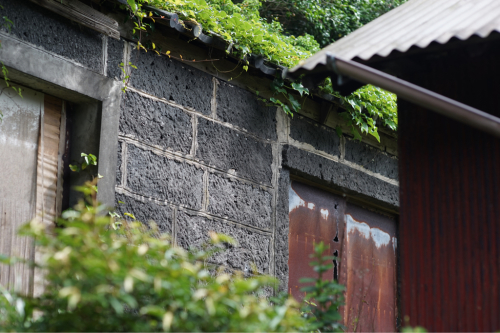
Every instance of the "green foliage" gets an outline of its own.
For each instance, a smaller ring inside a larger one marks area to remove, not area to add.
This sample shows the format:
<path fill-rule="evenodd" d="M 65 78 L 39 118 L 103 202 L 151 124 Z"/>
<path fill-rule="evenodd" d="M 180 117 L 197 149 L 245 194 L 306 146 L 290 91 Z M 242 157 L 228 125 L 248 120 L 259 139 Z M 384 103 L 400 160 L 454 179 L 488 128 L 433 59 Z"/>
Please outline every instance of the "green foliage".
<path fill-rule="evenodd" d="M 148 48 L 143 45 L 142 37 L 148 30 L 154 30 L 155 20 L 162 18 L 142 8 L 145 4 L 179 14 L 181 20 L 202 24 L 205 32 L 222 37 L 231 45 L 233 54 L 243 59 L 248 54 L 260 54 L 273 63 L 291 67 L 319 50 L 320 44 L 324 46 L 349 33 L 407 0 L 340 0 L 336 1 L 306 0 L 281 0 L 262 2 L 258 0 L 245 0 L 236 4 L 229 0 L 128 0 L 128 8 L 135 19 L 133 31 L 138 37 L 137 47 L 145 50 L 149 49 L 160 54 L 151 41 L 147 41 Z M 397 129 L 396 96 L 381 89 L 368 86 L 361 89 L 346 98 L 341 97 L 331 89 L 331 84 L 327 81 L 323 87 L 323 93 L 330 87 L 330 93 L 340 97 L 347 111 L 344 115 L 355 138 L 361 139 L 359 131 L 370 134 L 380 141 L 377 122 L 392 129 Z M 290 86 L 285 86 L 281 79 L 276 79 L 271 86 L 275 94 L 266 102 L 283 108 L 286 113 L 291 115 L 301 109 L 301 104 L 291 93 L 298 93 L 302 96 L 309 93 L 300 82 L 295 82 Z M 248 63 L 242 62 L 243 70 L 248 70 Z M 124 80 L 125 86 L 128 81 L 127 75 Z M 169 50 L 165 54 L 171 57 Z"/>
<path fill-rule="evenodd" d="M 412 326 L 401 327 L 401 332 L 406 333 L 424 333 L 428 331 L 424 328 L 420 326 L 410 327 Z"/>
<path fill-rule="evenodd" d="M 121 89 L 123 93 L 125 93 L 127 88 L 128 83 L 130 79 L 130 74 L 127 73 L 125 66 L 123 62 L 122 61 L 119 65 L 119 67 L 123 73 L 123 78 L 122 83 L 123 81 L 123 86 Z M 129 69 L 130 68 L 137 69 L 137 67 L 130 62 L 128 64 Z"/>
<path fill-rule="evenodd" d="M 398 120 L 397 113 L 397 102 L 396 95 L 388 92 L 380 88 L 369 85 L 360 88 L 349 96 L 345 97 L 332 90 L 330 77 L 325 80 L 325 85 L 320 87 L 321 92 L 331 94 L 340 99 L 342 105 L 347 111 L 340 114 L 346 121 L 348 126 L 350 126 L 353 134 L 356 139 L 362 139 L 357 129 L 359 128 L 361 132 L 370 134 L 380 141 L 378 131 L 377 122 L 379 119 L 381 124 L 393 130 L 397 129 Z"/>
<path fill-rule="evenodd" d="M 294 91 L 300 94 L 301 98 L 303 96 L 309 95 L 309 90 L 303 86 L 300 80 L 291 83 L 291 85 L 286 85 L 284 80 L 280 77 L 276 77 L 271 84 L 271 88 L 273 92 L 273 96 L 269 100 L 263 99 L 259 99 L 270 105 L 281 107 L 285 113 L 293 117 L 293 112 L 297 112 L 301 109 L 301 105 L 299 101 L 294 97 L 290 91 Z M 279 97 L 283 98 L 284 102 Z"/>
<path fill-rule="evenodd" d="M 276 20 L 280 22 L 284 32 L 291 35 L 299 36 L 305 33 L 313 36 L 316 41 L 323 47 L 350 33 L 392 9 L 405 2 L 407 0 L 266 0 L 263 4 L 260 10 L 261 16 L 265 18 L 270 22 Z"/>
<path fill-rule="evenodd" d="M 81 201 L 73 210 L 65 212 L 58 222 L 59 228 L 51 229 L 37 220 L 33 220 L 21 229 L 21 234 L 34 239 L 42 256 L 37 266 L 45 272 L 46 285 L 44 295 L 38 298 L 24 298 L 24 303 L 17 304 L 13 295 L 0 297 L 7 310 L 0 311 L 0 330 L 39 331 L 256 331 L 296 331 L 306 327 L 307 320 L 300 315 L 299 306 L 292 298 L 281 298 L 280 302 L 273 304 L 263 296 L 277 283 L 273 277 L 256 275 L 245 278 L 239 271 L 231 275 L 206 263 L 210 256 L 222 250 L 228 244 L 234 244 L 234 240 L 228 236 L 212 233 L 209 242 L 200 248 L 187 251 L 174 245 L 168 235 L 160 234 L 154 223 L 147 226 L 139 222 L 119 220 L 105 213 L 106 208 L 95 201 L 94 182 L 79 188 L 87 197 L 86 201 Z M 38 319 L 31 319 L 35 309 L 40 314 Z"/>
<path fill-rule="evenodd" d="M 83 161 L 79 164 L 70 164 L 69 166 L 72 172 L 79 172 L 84 170 L 89 166 L 91 165 L 96 166 L 97 164 L 97 158 L 95 155 L 91 154 L 81 153 L 81 157 L 84 157 Z"/>
<path fill-rule="evenodd" d="M 159 19 L 157 15 L 150 15 L 149 11 L 142 9 L 144 4 L 176 13 L 184 20 L 201 24 L 206 32 L 220 36 L 233 45 L 233 52 L 243 59 L 245 55 L 252 53 L 262 55 L 274 63 L 284 65 L 289 67 L 310 56 L 320 48 L 317 43 L 309 34 L 301 37 L 287 36 L 281 34 L 282 28 L 278 22 L 268 23 L 260 17 L 258 10 L 260 3 L 256 0 L 246 0 L 238 4 L 234 4 L 229 0 L 177 0 L 173 1 L 157 0 L 128 0 L 129 8 L 138 21 L 134 32 L 145 31 L 143 25 L 144 19 L 150 17 L 154 20 Z M 154 22 L 149 22 L 148 27 L 154 26 Z"/>
<path fill-rule="evenodd" d="M 305 287 L 300 290 L 307 293 L 305 300 L 305 305 L 302 310 L 307 316 L 312 318 L 308 327 L 310 331 L 330 332 L 332 331 L 339 332 L 343 331 L 343 326 L 338 323 L 341 319 L 338 309 L 343 303 L 343 291 L 346 289 L 335 281 L 327 280 L 323 280 L 322 275 L 333 268 L 333 260 L 338 258 L 328 255 L 323 255 L 329 248 L 322 242 L 314 245 L 314 254 L 310 255 L 313 260 L 310 264 L 318 275 L 314 278 L 304 278 L 299 281 L 302 283 L 310 283 L 311 285 Z"/>
<path fill-rule="evenodd" d="M 16 295 L 11 293 L 7 290 L 0 284 L 0 329 L 4 330 L 9 327 L 21 327 L 24 315 L 26 314 L 24 312 L 25 306 L 24 300 L 20 297 Z M 8 263 L 9 260 L 6 258 L 0 258 L 0 262 Z"/>

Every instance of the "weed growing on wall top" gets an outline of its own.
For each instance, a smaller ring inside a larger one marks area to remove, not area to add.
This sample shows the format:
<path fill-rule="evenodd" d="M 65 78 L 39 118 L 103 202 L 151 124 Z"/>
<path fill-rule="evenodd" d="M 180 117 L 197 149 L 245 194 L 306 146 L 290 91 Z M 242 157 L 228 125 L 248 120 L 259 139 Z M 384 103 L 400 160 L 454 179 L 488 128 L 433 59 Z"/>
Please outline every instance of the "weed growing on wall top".
<path fill-rule="evenodd" d="M 230 0 L 177 0 L 173 1 L 157 0 L 127 0 L 129 11 L 135 25 L 133 32 L 138 38 L 137 48 L 173 57 L 169 51 L 163 52 L 157 49 L 152 41 L 144 42 L 143 35 L 154 28 L 156 20 L 165 18 L 158 13 L 144 9 L 143 4 L 178 14 L 182 21 L 179 23 L 201 24 L 205 33 L 222 37 L 230 46 L 233 55 L 243 59 L 250 54 L 263 55 L 266 60 L 279 65 L 293 67 L 319 50 L 319 44 L 309 33 L 291 34 L 290 30 L 284 31 L 279 19 L 271 20 L 261 17 L 260 11 L 262 4 L 260 0 L 244 0 L 235 4 Z M 378 126 L 383 125 L 395 130 L 397 125 L 396 95 L 372 86 L 365 86 L 346 98 L 338 96 L 332 89 L 331 82 L 327 80 L 321 89 L 322 93 L 328 92 L 337 96 L 347 111 L 346 115 L 355 137 L 361 138 L 359 132 L 370 134 L 380 141 Z M 340 17 L 342 13 L 352 18 L 361 13 L 363 18 L 358 17 L 356 23 L 346 30 L 351 31 L 404 1 L 398 1 L 386 7 L 383 0 L 372 0 L 368 3 L 350 5 L 350 0 L 343 0 L 341 4 L 323 4 L 336 9 L 332 13 Z M 291 114 L 301 109 L 301 103 L 288 91 L 303 95 L 302 83 L 298 81 L 289 87 L 280 87 L 267 102 L 273 105 L 281 106 L 286 113 Z M 319 15 L 322 11 L 316 3 L 311 6 L 299 1 L 293 4 L 294 9 L 306 8 L 304 15 L 315 8 L 319 10 L 313 15 Z M 287 0 L 265 2 L 267 12 L 272 12 L 270 4 L 274 3 L 283 5 Z M 248 70 L 248 63 L 244 59 L 240 63 L 244 70 Z M 190 61 L 180 55 L 176 58 L 182 61 Z M 272 85 L 279 85 L 278 78 Z M 373 12 L 370 11 L 370 6 L 374 6 Z M 322 26 L 321 20 L 317 26 Z"/>

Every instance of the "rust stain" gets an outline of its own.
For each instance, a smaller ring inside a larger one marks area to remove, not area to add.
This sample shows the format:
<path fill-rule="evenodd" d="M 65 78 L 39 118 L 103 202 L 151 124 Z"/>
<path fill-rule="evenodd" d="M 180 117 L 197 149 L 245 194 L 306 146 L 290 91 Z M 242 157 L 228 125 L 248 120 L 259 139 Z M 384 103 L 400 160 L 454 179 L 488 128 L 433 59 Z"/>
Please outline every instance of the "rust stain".
<path fill-rule="evenodd" d="M 395 233 L 395 222 L 381 215 L 367 211 L 349 204 L 345 217 L 346 233 L 345 245 L 348 255 L 343 257 L 342 265 L 345 265 L 346 273 L 340 283 L 346 284 L 346 302 L 343 315 L 345 325 L 348 331 L 361 332 L 369 331 L 386 332 L 394 332 L 396 328 L 396 278 Z"/>
<path fill-rule="evenodd" d="M 317 275 L 309 265 L 310 260 L 310 256 L 314 251 L 314 244 L 318 243 L 322 241 L 329 246 L 329 251 L 324 255 L 333 255 L 333 252 L 341 250 L 340 241 L 335 241 L 336 234 L 338 239 L 342 239 L 341 232 L 338 227 L 342 222 L 343 212 L 338 212 L 345 206 L 340 204 L 342 199 L 329 193 L 293 181 L 289 193 L 289 200 L 290 210 L 289 217 L 290 221 L 289 230 L 289 289 L 291 294 L 298 300 L 302 300 L 305 294 L 299 291 L 306 284 L 300 284 L 299 279 L 306 277 L 313 277 Z M 325 273 L 325 278 L 334 279 L 334 269 Z"/>
<path fill-rule="evenodd" d="M 324 278 L 337 279 L 346 286 L 345 305 L 339 309 L 347 330 L 356 332 L 367 331 L 396 331 L 396 248 L 397 244 L 395 220 L 347 203 L 344 199 L 327 192 L 293 181 L 289 193 L 290 210 L 289 215 L 289 292 L 299 301 L 306 295 L 299 290 L 305 285 L 299 283 L 300 278 L 317 276 L 309 265 L 310 256 L 313 252 L 315 243 L 322 241 L 328 246 L 325 255 L 335 255 L 339 260 L 334 260 L 334 269 L 326 273 Z M 307 245 L 311 238 L 313 244 Z"/>

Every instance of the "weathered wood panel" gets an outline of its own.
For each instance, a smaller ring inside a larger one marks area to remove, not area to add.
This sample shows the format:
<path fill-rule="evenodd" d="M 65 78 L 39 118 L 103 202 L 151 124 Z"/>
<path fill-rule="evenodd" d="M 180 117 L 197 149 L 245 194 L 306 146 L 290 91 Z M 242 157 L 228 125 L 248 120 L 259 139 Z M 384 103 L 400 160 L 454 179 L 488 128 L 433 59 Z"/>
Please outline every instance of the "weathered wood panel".
<path fill-rule="evenodd" d="M 43 222 L 48 225 L 52 225 L 56 214 L 56 202 L 59 161 L 59 153 L 60 133 L 62 106 L 62 100 L 45 94 L 43 121 L 44 125 L 39 136 L 40 143 L 38 151 L 37 182 L 37 196 L 36 215 L 40 217 Z"/>
<path fill-rule="evenodd" d="M 0 126 L 0 253 L 7 256 L 13 256 L 28 259 L 32 258 L 34 248 L 32 243 L 27 238 L 17 236 L 17 231 L 21 225 L 35 217 L 36 203 L 36 189 L 38 140 L 40 125 L 40 116 L 43 111 L 43 94 L 23 87 L 23 99 L 11 89 L 6 87 L 2 80 L 0 84 L 1 89 L 0 100 L 0 109 L 3 114 L 3 119 Z M 32 271 L 22 264 L 17 264 L 13 266 L 0 266 L 0 283 L 24 294 L 29 294 L 32 290 Z"/>
<path fill-rule="evenodd" d="M 39 140 L 37 175 L 37 192 L 36 217 L 51 229 L 55 225 L 54 221 L 59 212 L 62 200 L 60 187 L 61 177 L 60 171 L 62 162 L 60 156 L 60 143 L 65 141 L 61 140 L 62 126 L 65 122 L 63 118 L 63 101 L 55 97 L 45 95 L 44 103 L 43 126 L 40 131 Z M 40 270 L 35 268 L 33 276 L 33 295 L 37 296 L 43 293 L 44 287 L 44 273 Z M 33 259 L 38 262 L 41 258 L 41 254 L 36 247 L 34 250 Z"/>
<path fill-rule="evenodd" d="M 120 39 L 120 34 L 118 30 L 118 23 L 114 20 L 88 6 L 87 6 L 80 2 L 75 0 L 31 0 L 31 1 L 56 13 L 60 15 L 111 37 L 116 39 Z"/>
<path fill-rule="evenodd" d="M 35 260 L 36 250 L 31 239 L 17 236 L 19 227 L 36 217 L 48 225 L 52 225 L 62 198 L 58 195 L 58 182 L 60 163 L 59 155 L 62 106 L 62 100 L 23 87 L 23 99 L 11 89 L 4 87 L 3 82 L 0 97 L 0 109 L 4 116 L 0 126 L 0 199 L 0 254 L 30 260 Z M 23 264 L 16 264 L 12 266 L 0 266 L 0 283 L 23 294 L 41 293 L 42 274 Z"/>

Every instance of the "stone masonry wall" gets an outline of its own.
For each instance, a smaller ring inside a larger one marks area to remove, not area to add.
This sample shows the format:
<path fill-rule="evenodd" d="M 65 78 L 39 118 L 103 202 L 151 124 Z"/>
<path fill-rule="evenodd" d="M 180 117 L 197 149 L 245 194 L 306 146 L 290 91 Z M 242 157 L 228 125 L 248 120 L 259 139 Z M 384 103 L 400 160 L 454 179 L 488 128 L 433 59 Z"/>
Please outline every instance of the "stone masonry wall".
<path fill-rule="evenodd" d="M 275 275 L 280 279 L 282 288 L 286 285 L 288 276 L 288 189 L 291 174 L 305 176 L 321 184 L 339 188 L 394 207 L 398 207 L 397 158 L 378 148 L 345 137 L 339 138 L 335 131 L 300 116 L 288 117 L 279 109 L 265 105 L 253 94 L 180 62 L 148 53 L 141 53 L 137 62 L 138 68 L 132 75 L 129 88 L 123 96 L 119 130 L 120 149 L 116 192 L 119 211 L 128 211 L 146 219 L 155 219 L 163 230 L 171 230 L 176 243 L 186 248 L 198 245 L 208 238 L 208 232 L 212 230 L 229 234 L 237 240 L 238 245 L 212 260 L 226 267 L 246 271 L 254 262 L 259 272 Z M 151 213 L 156 206 L 158 213 Z"/>
<path fill-rule="evenodd" d="M 115 175 L 103 175 L 116 180 L 116 204 L 118 213 L 130 212 L 144 222 L 154 220 L 164 232 L 171 233 L 175 242 L 184 247 L 196 246 L 207 239 L 209 230 L 226 233 L 236 238 L 238 244 L 216 258 L 214 262 L 232 269 L 248 271 L 254 262 L 259 272 L 275 275 L 280 279 L 282 287 L 286 286 L 288 277 L 288 190 L 291 176 L 299 176 L 322 185 L 338 189 L 390 207 L 398 207 L 397 158 L 389 153 L 395 150 L 352 140 L 347 137 L 339 138 L 334 130 L 298 115 L 290 119 L 279 109 L 262 104 L 254 94 L 185 64 L 150 52 L 132 59 L 138 68 L 131 75 L 130 86 L 122 96 L 119 129 L 118 163 Z M 120 81 L 124 75 L 117 65 L 129 62 L 132 45 L 123 40 L 113 40 L 58 16 L 26 0 L 10 1 L 0 0 L 8 17 L 20 28 L 11 33 L 17 38 L 65 58 L 89 70 Z"/>

